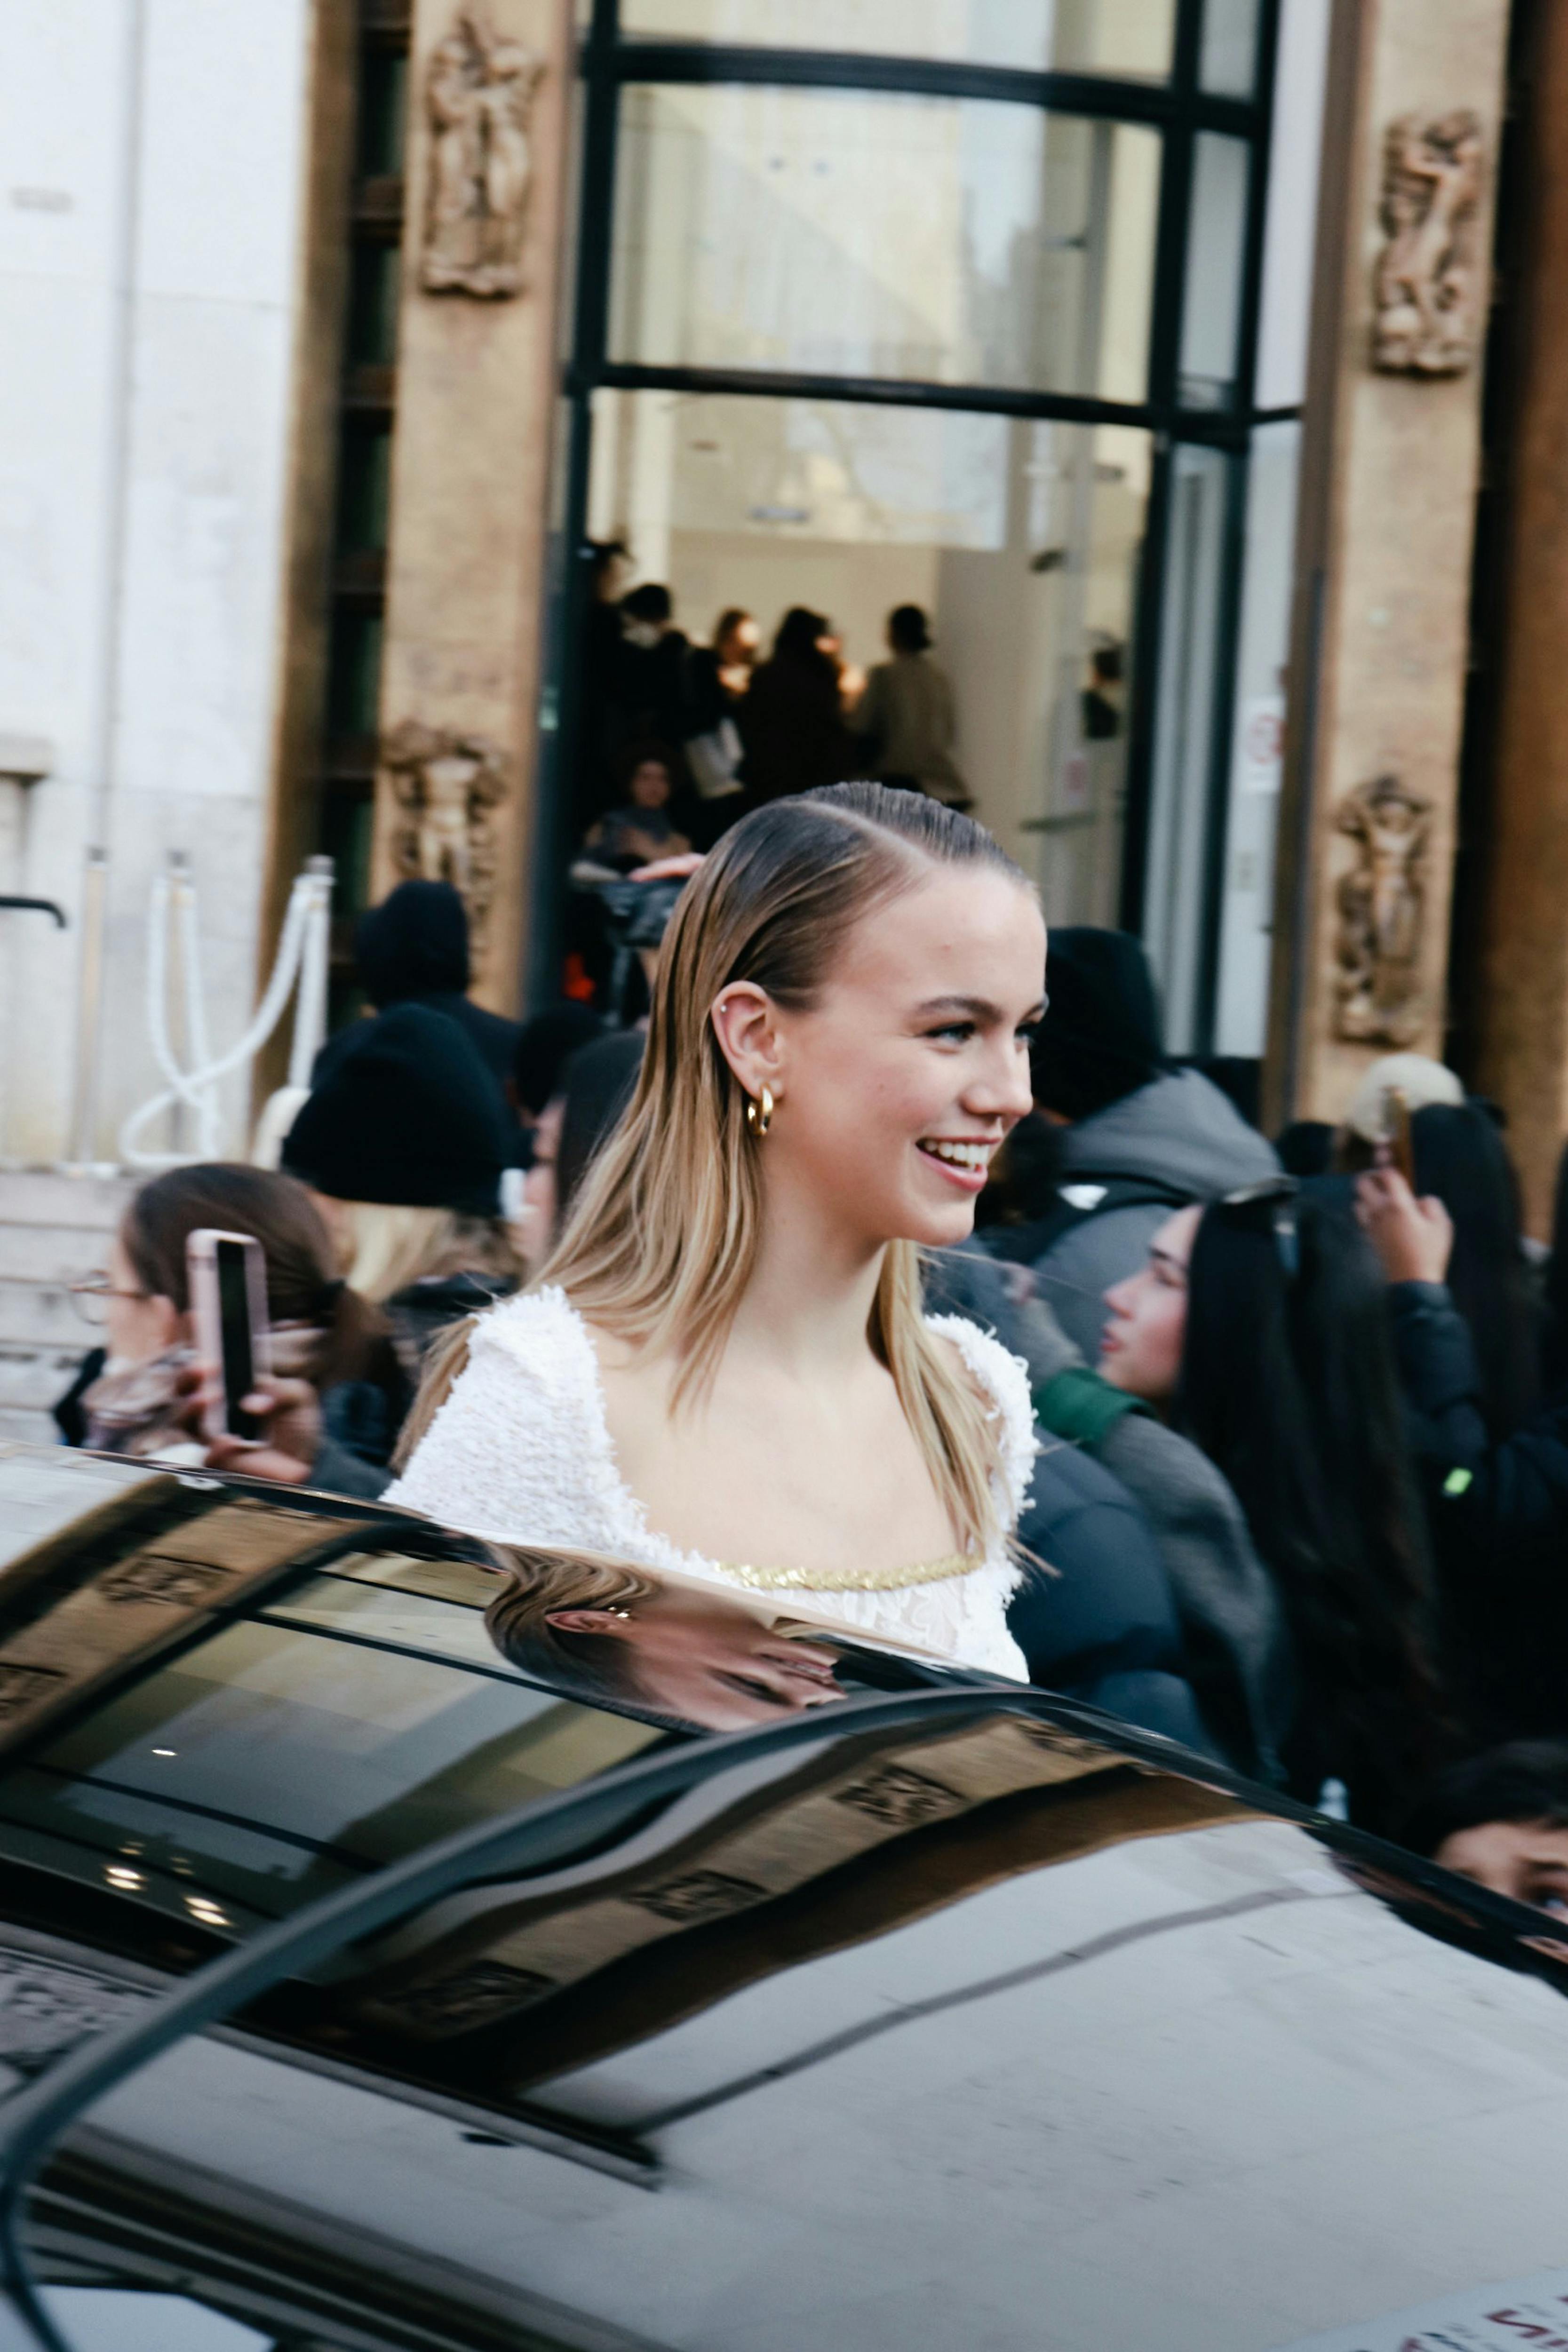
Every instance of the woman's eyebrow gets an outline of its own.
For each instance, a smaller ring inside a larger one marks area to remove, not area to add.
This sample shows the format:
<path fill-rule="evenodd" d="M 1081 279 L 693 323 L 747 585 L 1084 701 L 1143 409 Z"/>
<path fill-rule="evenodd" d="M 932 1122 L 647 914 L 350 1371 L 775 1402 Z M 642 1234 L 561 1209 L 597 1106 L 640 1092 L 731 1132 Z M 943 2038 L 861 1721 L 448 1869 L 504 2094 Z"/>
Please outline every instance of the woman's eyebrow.
<path fill-rule="evenodd" d="M 956 993 L 927 1000 L 916 1008 L 916 1018 L 925 1018 L 942 1013 L 961 1013 L 982 1024 L 1000 1024 L 1007 1018 L 1003 1011 L 989 1000 Z M 1043 1017 L 1046 1001 L 1042 998 L 1022 1018 L 1025 1022 Z"/>

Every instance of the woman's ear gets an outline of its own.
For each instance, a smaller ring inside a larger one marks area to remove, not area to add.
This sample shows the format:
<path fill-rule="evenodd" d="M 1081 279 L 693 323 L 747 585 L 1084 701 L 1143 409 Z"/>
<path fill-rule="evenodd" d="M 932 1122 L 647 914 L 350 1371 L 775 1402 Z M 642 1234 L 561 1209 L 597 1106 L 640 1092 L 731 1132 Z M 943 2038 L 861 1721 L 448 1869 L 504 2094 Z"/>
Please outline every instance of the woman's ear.
<path fill-rule="evenodd" d="M 710 1020 L 721 1048 L 733 1074 L 748 1096 L 756 1097 L 765 1083 L 776 1097 L 781 1093 L 782 1052 L 773 1002 L 763 989 L 751 982 L 736 982 L 726 988 L 711 1008 Z"/>
<path fill-rule="evenodd" d="M 195 1345 L 195 1324 L 194 1312 L 182 1313 L 172 1299 L 163 1294 L 153 1294 L 146 1298 L 145 1305 L 158 1352 L 164 1352 L 179 1345 Z"/>
<path fill-rule="evenodd" d="M 555 1630 L 591 1634 L 607 1634 L 626 1639 L 630 1620 L 627 1612 L 603 1607 L 580 1607 L 547 1612 L 545 1622 Z"/>

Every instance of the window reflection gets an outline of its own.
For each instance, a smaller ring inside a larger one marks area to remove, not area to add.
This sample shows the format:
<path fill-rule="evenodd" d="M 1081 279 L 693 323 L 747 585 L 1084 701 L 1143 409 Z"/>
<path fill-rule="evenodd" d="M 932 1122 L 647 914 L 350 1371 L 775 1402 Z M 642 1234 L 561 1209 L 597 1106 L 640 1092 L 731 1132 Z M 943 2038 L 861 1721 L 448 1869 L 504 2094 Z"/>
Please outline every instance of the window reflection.
<path fill-rule="evenodd" d="M 709 1585 L 667 1579 L 593 1555 L 507 1548 L 513 1571 L 486 1614 L 486 1626 L 499 1651 L 515 1664 L 592 1701 L 637 1705 L 679 1724 L 719 1732 L 738 1730 L 843 1699 L 836 1650 L 815 1628 L 792 1622 L 761 1596 L 749 1603 Z"/>
<path fill-rule="evenodd" d="M 1036 70 L 1056 69 L 1163 79 L 1170 69 L 1175 0 L 790 0 L 787 8 L 774 0 L 621 0 L 622 34 L 634 38 L 661 37 L 961 60 Z"/>
<path fill-rule="evenodd" d="M 494 1652 L 476 1609 L 317 1577 L 279 1609 L 322 1630 L 265 1621 L 233 1624 L 114 1700 L 0 1780 L 0 1846 L 18 1859 L 44 1863 L 215 1929 L 245 1928 L 434 1839 L 608 1769 L 660 1738 L 658 1726 L 579 1706 L 522 1682 Z"/>
<path fill-rule="evenodd" d="M 874 93 L 738 87 L 633 86 L 622 95 L 609 356 L 641 364 L 762 369 L 1080 392 L 1134 402 L 1143 398 L 1159 166 L 1159 138 L 1144 128 L 1047 113 L 1034 107 Z"/>

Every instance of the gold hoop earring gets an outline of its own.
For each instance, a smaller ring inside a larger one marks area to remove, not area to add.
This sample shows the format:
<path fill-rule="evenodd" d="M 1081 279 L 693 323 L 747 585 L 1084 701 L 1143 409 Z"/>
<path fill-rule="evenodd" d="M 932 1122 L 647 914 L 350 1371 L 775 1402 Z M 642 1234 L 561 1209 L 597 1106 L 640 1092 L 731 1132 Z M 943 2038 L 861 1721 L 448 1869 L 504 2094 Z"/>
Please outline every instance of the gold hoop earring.
<path fill-rule="evenodd" d="M 766 1137 L 770 1128 L 774 1108 L 774 1098 L 769 1087 L 765 1084 L 762 1087 L 758 1098 L 748 1098 L 745 1116 L 748 1127 L 759 1140 Z"/>

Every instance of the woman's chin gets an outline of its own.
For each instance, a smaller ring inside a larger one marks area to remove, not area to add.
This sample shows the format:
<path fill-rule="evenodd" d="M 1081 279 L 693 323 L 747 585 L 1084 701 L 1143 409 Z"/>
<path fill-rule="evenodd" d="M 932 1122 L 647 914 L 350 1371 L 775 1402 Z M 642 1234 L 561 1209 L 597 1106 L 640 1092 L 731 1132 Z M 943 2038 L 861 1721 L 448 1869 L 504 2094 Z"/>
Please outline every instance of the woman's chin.
<path fill-rule="evenodd" d="M 973 1237 L 975 1203 L 973 1198 L 958 1198 L 947 1204 L 921 1203 L 911 1212 L 900 1236 L 925 1248 L 940 1248 L 956 1245 Z"/>

